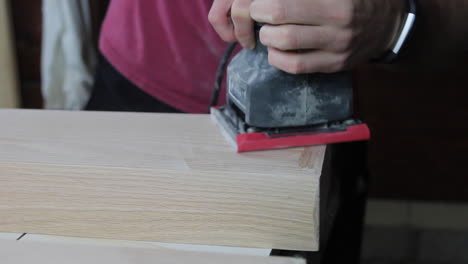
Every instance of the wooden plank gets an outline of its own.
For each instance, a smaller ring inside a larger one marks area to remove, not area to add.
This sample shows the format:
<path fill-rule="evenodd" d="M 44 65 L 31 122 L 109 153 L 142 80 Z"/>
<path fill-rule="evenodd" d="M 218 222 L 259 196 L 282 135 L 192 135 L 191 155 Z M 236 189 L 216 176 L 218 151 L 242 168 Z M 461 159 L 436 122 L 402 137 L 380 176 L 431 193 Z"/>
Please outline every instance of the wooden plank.
<path fill-rule="evenodd" d="M 0 70 L 0 108 L 13 108 L 19 106 L 18 88 L 15 58 L 15 52 L 13 47 L 10 17 L 7 0 L 0 0 Z"/>
<path fill-rule="evenodd" d="M 125 247 L 97 245 L 69 244 L 38 242 L 0 240 L 0 255 L 2 260 L 2 264 L 60 264 L 64 263 L 71 264 L 80 264 L 84 263 L 95 264 L 107 263 L 118 264 L 149 264 L 162 263 L 167 264 L 204 263 L 249 264 L 306 264 L 303 259 L 233 255 L 229 255 L 210 253 L 201 253 L 177 251 L 152 248 Z"/>
<path fill-rule="evenodd" d="M 150 114 L 11 110 L 0 110 L 0 183 L 0 232 L 11 232 L 136 240 L 175 243 L 303 250 L 318 250 L 319 182 L 326 146 L 240 154 L 235 154 L 207 115 Z"/>

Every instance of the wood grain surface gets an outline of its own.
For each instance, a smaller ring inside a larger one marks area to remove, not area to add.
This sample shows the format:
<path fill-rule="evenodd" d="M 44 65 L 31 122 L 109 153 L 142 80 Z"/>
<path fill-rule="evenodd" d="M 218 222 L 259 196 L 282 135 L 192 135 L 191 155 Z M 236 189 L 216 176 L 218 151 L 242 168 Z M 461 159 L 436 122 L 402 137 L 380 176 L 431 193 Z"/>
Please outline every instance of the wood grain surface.
<path fill-rule="evenodd" d="M 94 244 L 89 245 L 83 244 L 44 242 L 15 241 L 3 240 L 0 239 L 0 254 L 2 264 L 60 264 L 64 263 L 71 264 L 83 264 L 81 263 L 94 264 L 108 263 L 117 264 L 153 264 L 162 263 L 167 264 L 204 263 L 208 264 L 212 263 L 241 264 L 306 264 L 303 259 L 233 255 L 214 253 L 199 253 L 162 249 L 143 247 L 124 247 Z"/>
<path fill-rule="evenodd" d="M 326 146 L 235 154 L 207 115 L 152 114 L 15 110 L 0 110 L 0 206 L 0 232 L 19 232 L 54 235 L 154 241 L 160 242 L 303 250 L 318 250 L 319 182 Z"/>
<path fill-rule="evenodd" d="M 18 107 L 19 102 L 18 93 L 17 72 L 15 60 L 16 57 L 12 40 L 13 40 L 12 35 L 8 2 L 7 0 L 0 0 L 0 108 L 11 108 Z"/>

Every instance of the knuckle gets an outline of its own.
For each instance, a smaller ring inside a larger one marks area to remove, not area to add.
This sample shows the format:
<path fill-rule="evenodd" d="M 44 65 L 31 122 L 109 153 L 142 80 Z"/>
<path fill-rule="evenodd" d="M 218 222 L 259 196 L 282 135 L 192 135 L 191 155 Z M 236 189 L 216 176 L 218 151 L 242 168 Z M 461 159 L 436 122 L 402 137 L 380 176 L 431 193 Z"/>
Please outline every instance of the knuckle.
<path fill-rule="evenodd" d="M 291 60 L 287 67 L 287 71 L 293 74 L 298 74 L 305 73 L 306 71 L 306 66 L 303 60 L 300 59 L 300 57 L 295 57 L 295 58 Z"/>
<path fill-rule="evenodd" d="M 241 3 L 237 0 L 238 1 L 233 1 L 231 5 L 231 13 L 234 12 L 235 12 L 240 9 L 241 9 Z"/>
<path fill-rule="evenodd" d="M 290 56 L 281 55 L 275 52 L 270 51 L 268 55 L 268 59 L 270 64 L 275 67 L 279 69 L 288 73 L 294 74 L 298 74 L 307 73 L 307 65 L 301 56 L 295 55 L 288 55 Z"/>
<path fill-rule="evenodd" d="M 232 9 L 231 13 L 231 17 L 234 21 L 241 20 L 245 19 L 247 17 L 243 12 L 242 10 L 236 9 Z"/>
<path fill-rule="evenodd" d="M 272 0 L 271 5 L 271 23 L 275 24 L 282 23 L 284 20 L 285 22 L 286 14 L 286 7 L 284 4 L 285 1 Z"/>
<path fill-rule="evenodd" d="M 230 30 L 226 29 L 224 30 L 217 30 L 218 34 L 223 41 L 228 42 L 236 42 L 237 40 L 237 38 L 233 29 Z"/>
<path fill-rule="evenodd" d="M 317 63 L 314 68 L 313 71 L 313 72 L 318 73 L 332 73 L 334 72 L 333 65 L 321 63 Z"/>
<path fill-rule="evenodd" d="M 339 71 L 338 66 L 339 65 L 332 63 L 334 64 L 325 65 L 321 65 L 320 69 L 316 70 L 319 72 L 324 73 L 333 73 Z"/>
<path fill-rule="evenodd" d="M 327 30 L 318 30 L 316 36 L 315 35 L 317 44 L 320 47 L 326 47 L 329 45 L 327 45 L 329 41 L 330 40 L 327 32 L 325 31 Z"/>
<path fill-rule="evenodd" d="M 248 41 L 252 40 L 252 38 L 250 34 L 244 33 L 246 32 L 236 30 L 236 36 L 237 40 L 241 42 Z"/>
<path fill-rule="evenodd" d="M 298 37 L 297 36 L 293 30 L 287 28 L 282 30 L 282 35 L 280 39 L 282 39 L 282 44 L 284 49 L 289 50 L 293 50 L 298 49 L 299 45 Z"/>
<path fill-rule="evenodd" d="M 219 34 L 220 37 L 223 41 L 228 42 L 236 42 L 238 41 L 236 37 L 232 34 Z"/>
<path fill-rule="evenodd" d="M 353 43 L 355 35 L 355 34 L 353 30 L 347 30 L 342 34 L 342 38 L 341 41 L 349 46 Z"/>
<path fill-rule="evenodd" d="M 260 31 L 259 36 L 261 42 L 266 46 L 270 46 L 270 34 L 266 28 L 267 27 L 263 27 Z"/>
<path fill-rule="evenodd" d="M 212 25 L 216 25 L 220 21 L 219 16 L 217 16 L 215 12 L 211 11 L 210 11 L 208 15 L 208 20 Z"/>
<path fill-rule="evenodd" d="M 329 67 L 329 72 L 337 72 L 346 69 L 348 62 L 349 57 L 350 57 L 348 53 L 345 53 L 337 57 L 336 61 Z"/>
<path fill-rule="evenodd" d="M 247 0 L 235 0 L 234 2 L 233 0 L 232 7 L 235 9 L 246 9 L 244 8 L 248 7 L 249 1 Z"/>
<path fill-rule="evenodd" d="M 237 0 L 239 1 L 234 1 L 231 8 L 231 17 L 243 19 L 250 18 L 250 1 L 246 0 Z"/>
<path fill-rule="evenodd" d="M 332 12 L 332 17 L 339 25 L 346 26 L 350 26 L 353 24 L 354 20 L 354 13 L 352 7 L 350 6 L 343 5 L 342 8 L 335 8 Z"/>
<path fill-rule="evenodd" d="M 354 32 L 351 30 L 347 30 L 337 35 L 336 34 L 336 39 L 335 41 L 337 49 L 337 51 L 342 51 L 340 52 L 348 51 L 352 48 L 354 40 Z"/>

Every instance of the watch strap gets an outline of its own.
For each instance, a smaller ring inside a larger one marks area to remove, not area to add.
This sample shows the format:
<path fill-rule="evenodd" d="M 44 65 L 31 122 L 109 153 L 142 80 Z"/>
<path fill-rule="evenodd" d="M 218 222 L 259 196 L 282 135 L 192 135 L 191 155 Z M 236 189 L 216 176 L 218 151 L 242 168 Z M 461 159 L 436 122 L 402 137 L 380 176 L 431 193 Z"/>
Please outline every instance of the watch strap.
<path fill-rule="evenodd" d="M 416 18 L 418 9 L 416 0 L 408 0 L 408 12 L 406 15 L 400 31 L 396 40 L 389 50 L 383 54 L 380 58 L 372 60 L 376 63 L 389 64 L 394 63 L 403 52 L 409 41 L 414 31 L 416 23 Z"/>

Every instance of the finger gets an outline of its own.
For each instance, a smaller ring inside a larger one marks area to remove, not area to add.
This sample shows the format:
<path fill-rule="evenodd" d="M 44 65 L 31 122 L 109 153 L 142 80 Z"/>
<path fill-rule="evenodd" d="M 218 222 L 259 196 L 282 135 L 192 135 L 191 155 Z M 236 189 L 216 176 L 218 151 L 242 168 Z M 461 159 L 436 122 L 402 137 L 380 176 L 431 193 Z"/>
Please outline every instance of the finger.
<path fill-rule="evenodd" d="M 335 52 L 345 51 L 350 44 L 351 38 L 351 33 L 345 30 L 337 29 L 333 27 L 321 26 L 288 25 L 280 25 L 276 26 L 266 25 L 262 27 L 260 34 L 260 41 L 266 46 L 285 51 L 292 50 L 304 50 L 317 49 Z"/>
<path fill-rule="evenodd" d="M 235 36 L 240 44 L 245 48 L 249 49 L 253 49 L 255 46 L 254 25 L 254 21 L 250 18 L 250 6 L 253 0 L 234 0 L 231 11 L 231 15 L 234 25 Z"/>
<path fill-rule="evenodd" d="M 345 70 L 347 56 L 344 54 L 320 51 L 296 52 L 287 52 L 278 50 L 273 48 L 269 48 L 269 63 L 273 66 L 286 72 L 293 74 L 316 73 L 318 72 L 323 73 L 330 73 Z"/>
<path fill-rule="evenodd" d="M 208 18 L 213 27 L 218 34 L 224 41 L 229 42 L 235 42 L 237 41 L 235 36 L 234 27 L 232 23 L 230 12 L 232 3 L 235 0 L 217 0 L 214 1 L 209 13 Z"/>
<path fill-rule="evenodd" d="M 352 8 L 349 7 L 349 1 L 338 0 L 338 2 L 333 0 L 287 0 L 255 0 L 251 6 L 251 17 L 256 21 L 271 24 L 293 24 L 316 25 L 348 25 L 352 16 Z"/>

